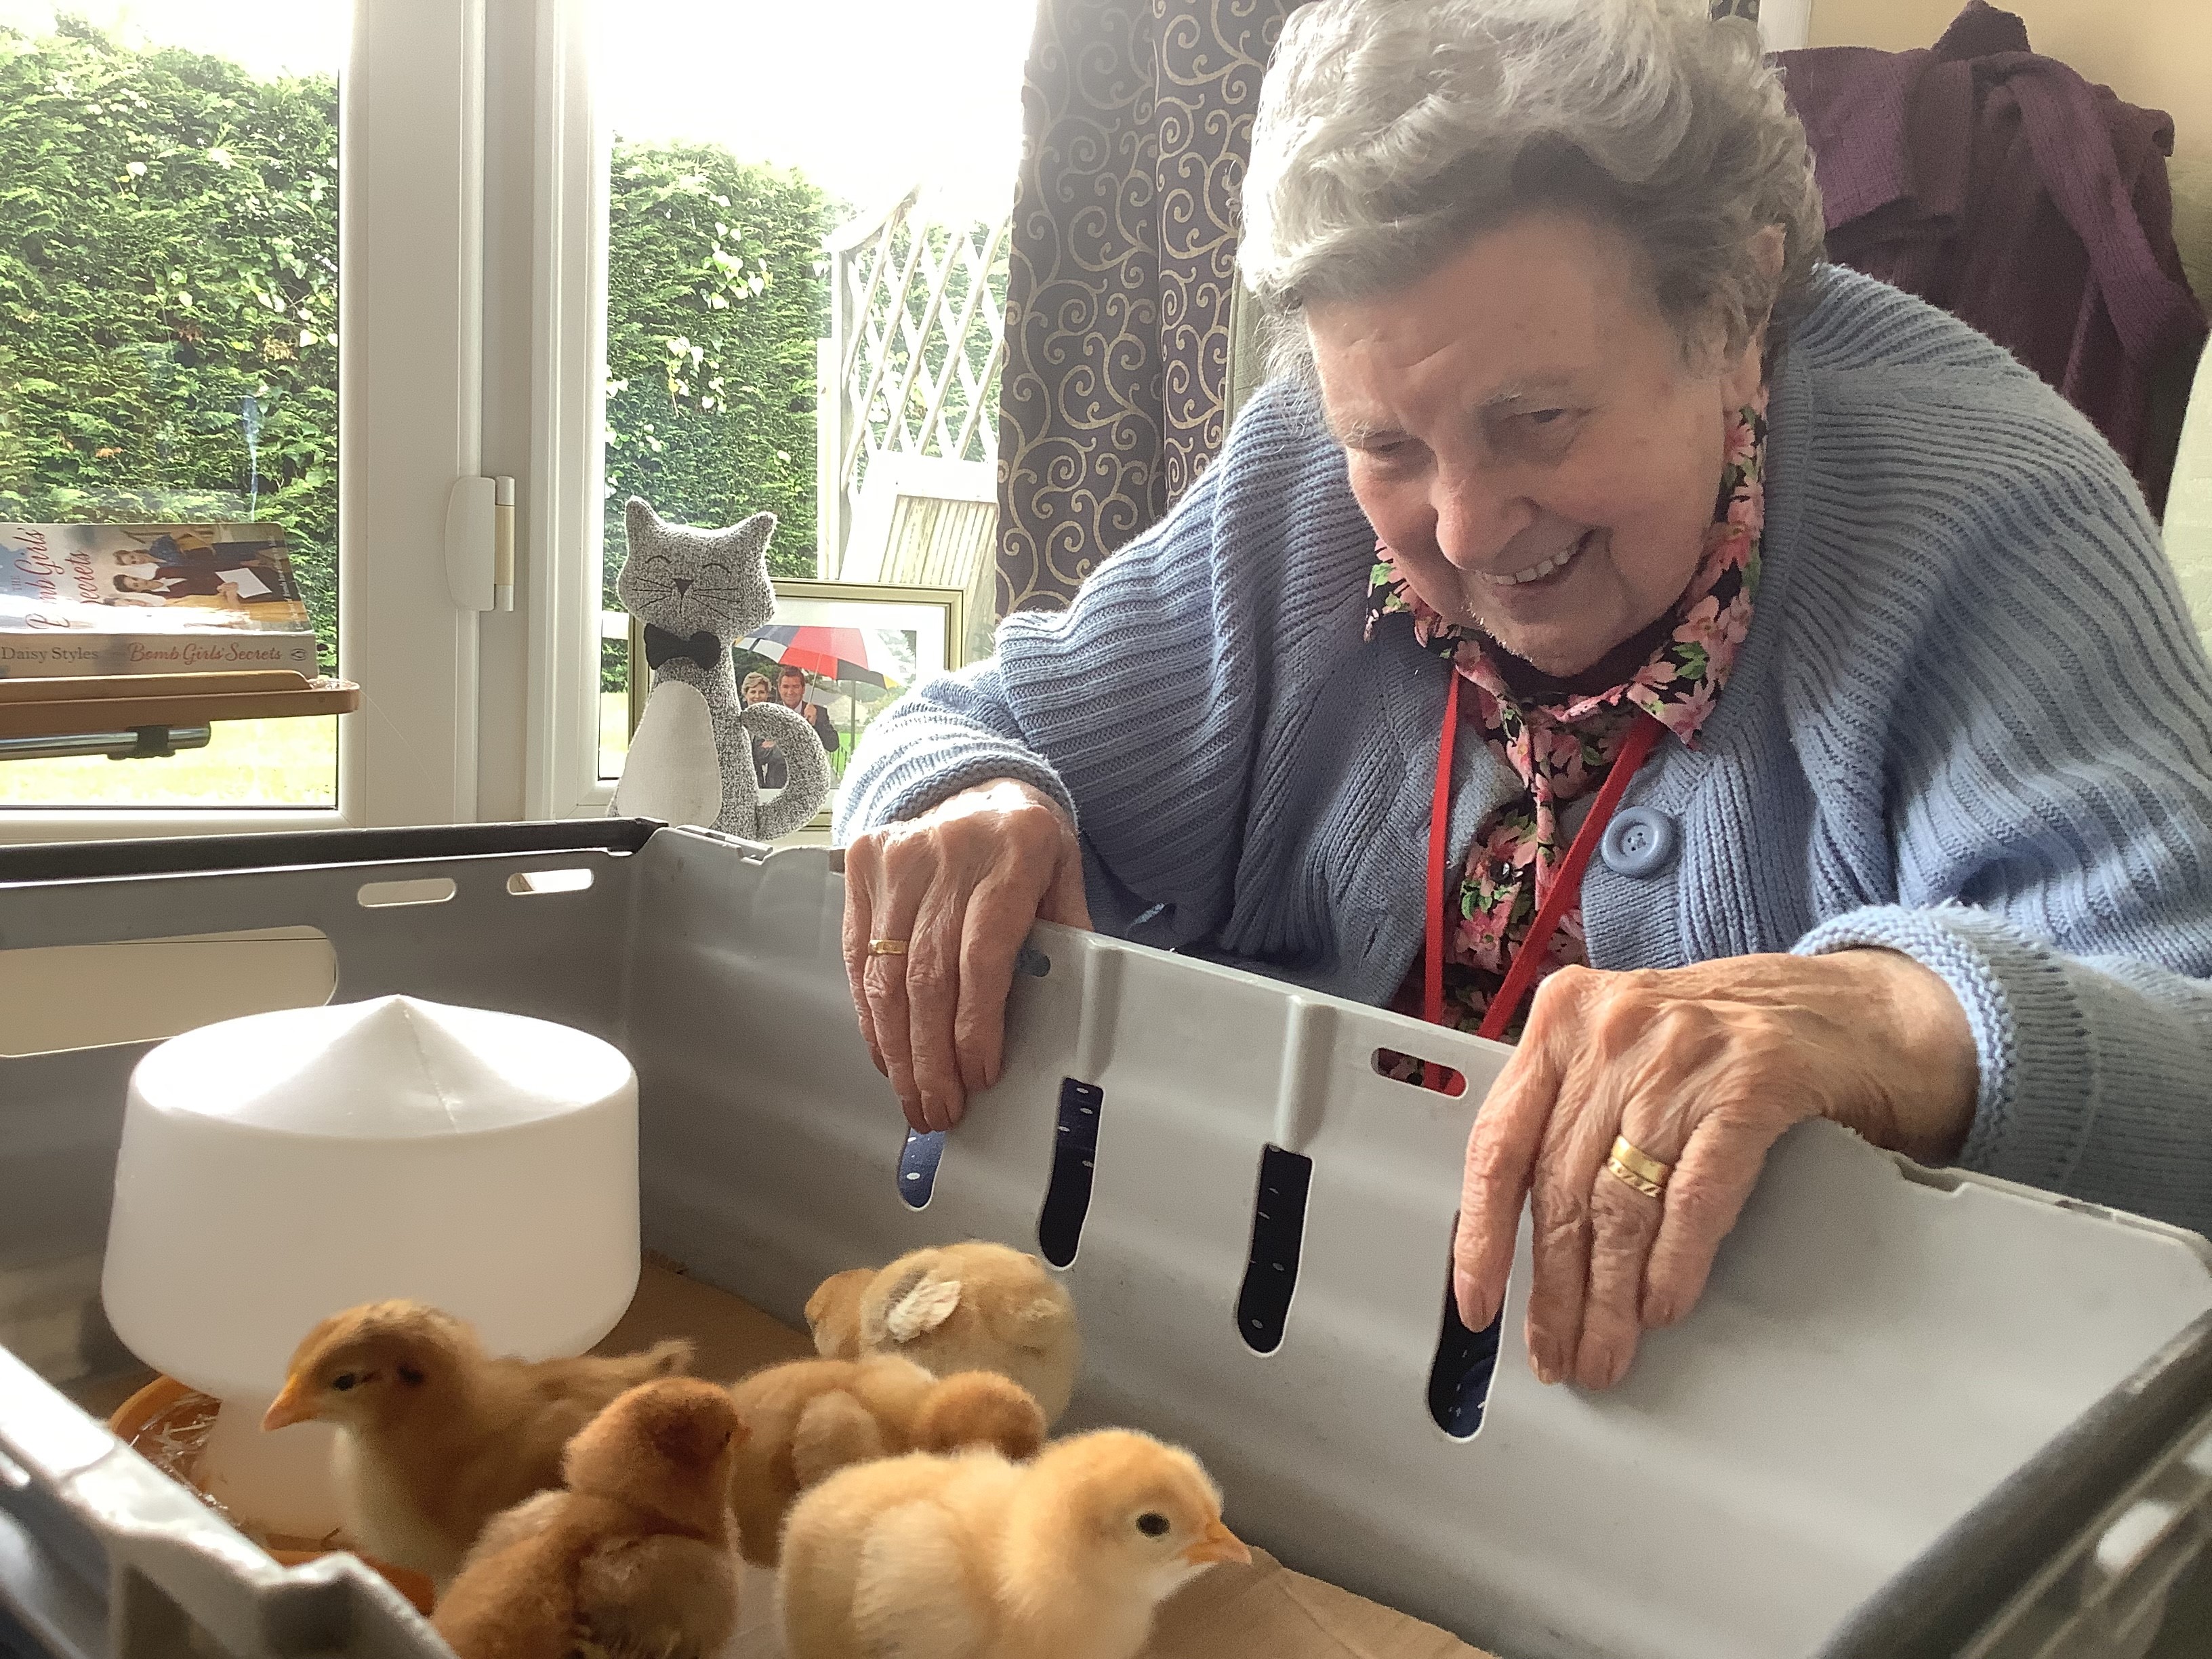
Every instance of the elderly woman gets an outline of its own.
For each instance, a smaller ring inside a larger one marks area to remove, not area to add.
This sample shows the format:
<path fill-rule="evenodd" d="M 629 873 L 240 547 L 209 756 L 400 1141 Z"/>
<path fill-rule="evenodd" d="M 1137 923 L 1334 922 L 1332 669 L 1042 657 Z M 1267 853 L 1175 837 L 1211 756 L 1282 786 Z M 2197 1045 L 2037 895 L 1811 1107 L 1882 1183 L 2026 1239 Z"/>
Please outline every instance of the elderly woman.
<path fill-rule="evenodd" d="M 1544 1379 L 1610 1384 L 1648 1329 L 1683 1316 L 1779 1134 L 1816 1115 L 1903 1152 L 2212 1230 L 2212 679 L 2136 489 L 2087 423 L 1997 347 L 1915 299 L 1821 263 L 1821 218 L 1803 138 L 1748 30 L 1666 0 L 1320 0 L 1291 16 L 1265 89 L 1245 194 L 1244 277 L 1278 325 L 1280 374 L 1167 520 L 1097 569 L 1067 613 L 1009 618 L 994 660 L 922 687 L 875 724 L 850 775 L 846 942 L 864 1032 L 917 1126 L 946 1127 L 998 1073 L 1011 963 L 1034 919 L 1096 927 L 1497 1035 L 1526 1025 L 1472 1133 L 1455 1259 L 1459 1311 L 1477 1329 L 1500 1309 L 1522 1202 L 1533 1204 L 1532 1364 Z"/>

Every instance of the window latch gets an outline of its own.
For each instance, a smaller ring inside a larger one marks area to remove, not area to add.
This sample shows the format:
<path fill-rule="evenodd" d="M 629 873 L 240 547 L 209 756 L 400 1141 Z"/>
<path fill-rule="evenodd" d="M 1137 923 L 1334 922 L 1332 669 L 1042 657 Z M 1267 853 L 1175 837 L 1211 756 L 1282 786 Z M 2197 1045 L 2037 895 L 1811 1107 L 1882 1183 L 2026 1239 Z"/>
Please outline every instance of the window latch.
<path fill-rule="evenodd" d="M 452 487 L 447 507 L 445 538 L 447 569 L 453 604 L 460 610 L 512 611 L 514 599 L 514 553 L 515 481 L 512 477 L 459 478 Z"/>

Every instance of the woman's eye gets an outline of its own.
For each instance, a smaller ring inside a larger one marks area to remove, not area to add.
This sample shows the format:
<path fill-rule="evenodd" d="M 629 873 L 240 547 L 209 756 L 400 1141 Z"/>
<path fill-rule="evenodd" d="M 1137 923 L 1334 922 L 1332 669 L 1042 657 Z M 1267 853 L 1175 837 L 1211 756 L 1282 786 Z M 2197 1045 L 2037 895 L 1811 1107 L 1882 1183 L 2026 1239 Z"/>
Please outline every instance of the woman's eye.
<path fill-rule="evenodd" d="M 1367 465 L 1388 469 L 1402 468 L 1412 464 L 1415 459 L 1417 446 L 1407 440 L 1395 440 L 1360 445 L 1357 452 L 1359 459 Z"/>
<path fill-rule="evenodd" d="M 1582 427 L 1582 410 L 1563 407 L 1547 407 L 1518 411 L 1498 429 L 1494 440 L 1501 452 L 1510 454 L 1517 452 L 1527 458 L 1540 459 L 1557 459 L 1574 441 Z"/>

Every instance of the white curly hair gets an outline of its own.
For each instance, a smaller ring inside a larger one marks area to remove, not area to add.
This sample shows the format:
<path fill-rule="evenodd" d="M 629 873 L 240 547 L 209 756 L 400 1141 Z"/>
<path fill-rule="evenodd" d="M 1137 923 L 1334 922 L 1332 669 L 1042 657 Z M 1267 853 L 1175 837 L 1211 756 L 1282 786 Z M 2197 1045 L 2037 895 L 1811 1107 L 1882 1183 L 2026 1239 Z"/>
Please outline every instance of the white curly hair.
<path fill-rule="evenodd" d="M 1749 22 L 1711 19 L 1707 0 L 1314 0 L 1289 16 L 1262 90 L 1244 190 L 1241 271 L 1270 322 L 1272 368 L 1310 375 L 1304 306 L 1393 293 L 1426 275 L 1475 234 L 1530 208 L 1567 207 L 1589 212 L 1623 231 L 1640 252 L 1649 290 L 1691 353 L 1743 348 L 1764 321 L 1776 339 L 1801 301 L 1824 246 L 1821 208 L 1805 137 Z M 1784 235 L 1779 270 L 1753 251 L 1760 231 L 1778 226 Z"/>

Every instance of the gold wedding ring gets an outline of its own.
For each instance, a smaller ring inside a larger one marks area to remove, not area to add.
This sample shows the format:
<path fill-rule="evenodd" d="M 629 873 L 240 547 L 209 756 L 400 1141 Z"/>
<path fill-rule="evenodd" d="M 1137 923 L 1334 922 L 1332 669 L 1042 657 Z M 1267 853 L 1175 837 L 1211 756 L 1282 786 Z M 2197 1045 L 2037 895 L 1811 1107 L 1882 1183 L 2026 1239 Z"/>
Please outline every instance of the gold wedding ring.
<path fill-rule="evenodd" d="M 905 956 L 908 951 L 908 942 L 902 939 L 879 939 L 870 941 L 867 953 L 871 956 Z"/>
<path fill-rule="evenodd" d="M 1649 1198 L 1661 1199 L 1674 1166 L 1647 1155 L 1622 1135 L 1617 1136 L 1605 1165 L 1606 1170 L 1631 1188 Z"/>

